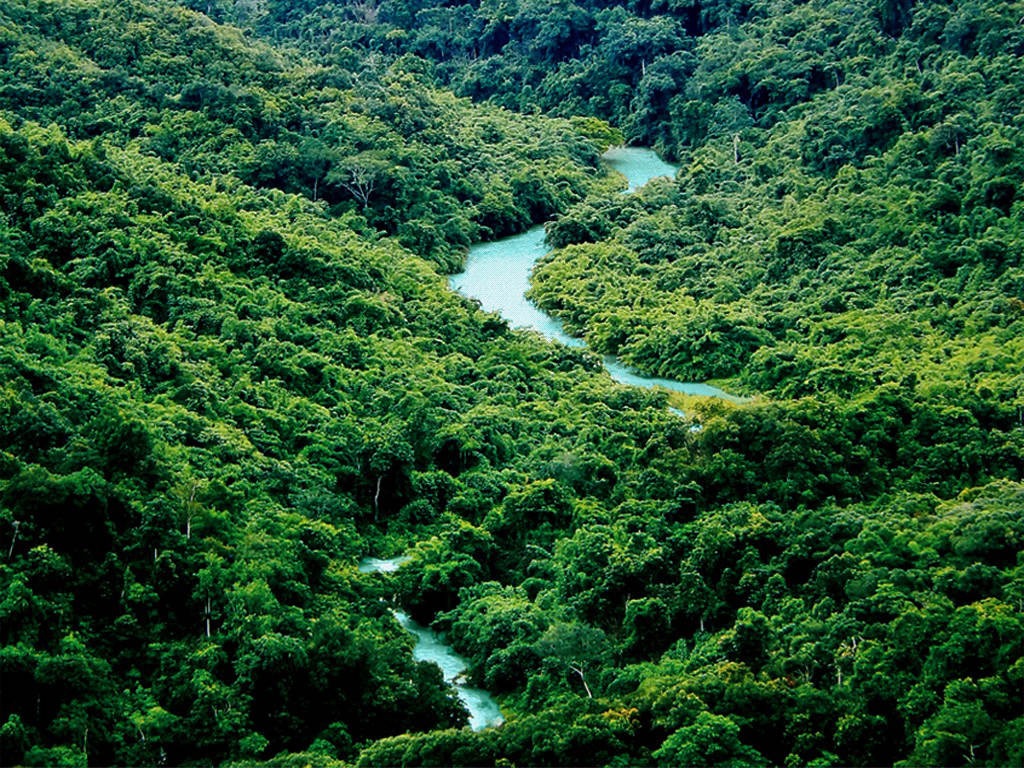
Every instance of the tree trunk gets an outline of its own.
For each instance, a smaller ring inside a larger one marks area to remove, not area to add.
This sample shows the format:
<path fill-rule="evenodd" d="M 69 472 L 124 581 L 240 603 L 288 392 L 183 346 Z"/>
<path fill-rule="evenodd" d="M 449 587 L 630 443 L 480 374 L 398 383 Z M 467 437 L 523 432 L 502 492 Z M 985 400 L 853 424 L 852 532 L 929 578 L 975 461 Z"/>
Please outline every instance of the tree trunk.
<path fill-rule="evenodd" d="M 381 486 L 383 477 L 384 476 L 380 475 L 377 480 L 375 493 L 374 498 L 375 522 L 379 521 L 379 498 L 381 490 Z"/>
<path fill-rule="evenodd" d="M 13 550 L 17 539 L 20 525 L 20 521 L 15 520 L 12 524 L 13 526 L 13 533 L 7 559 L 10 560 L 13 554 Z"/>
<path fill-rule="evenodd" d="M 587 694 L 588 698 L 593 698 L 591 690 L 588 685 L 582 668 L 570 664 L 570 669 L 577 674 L 580 678 L 584 688 Z"/>

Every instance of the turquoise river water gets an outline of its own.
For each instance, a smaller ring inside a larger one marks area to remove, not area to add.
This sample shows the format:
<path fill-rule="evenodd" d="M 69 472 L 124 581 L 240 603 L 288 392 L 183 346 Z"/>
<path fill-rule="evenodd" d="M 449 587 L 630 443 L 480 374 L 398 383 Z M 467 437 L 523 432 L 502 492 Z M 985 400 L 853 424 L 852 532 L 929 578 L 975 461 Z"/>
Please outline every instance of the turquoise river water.
<path fill-rule="evenodd" d="M 470 249 L 464 271 L 450 277 L 450 286 L 465 296 L 476 300 L 485 311 L 498 313 L 513 328 L 533 329 L 549 339 L 574 347 L 585 347 L 585 342 L 566 333 L 559 321 L 543 312 L 526 298 L 532 270 L 539 259 L 549 252 L 543 226 L 535 226 L 522 234 L 476 245 Z M 675 177 L 676 167 L 664 162 L 650 149 L 631 147 L 617 147 L 607 152 L 603 159 L 627 178 L 630 193 L 657 177 Z M 641 387 L 659 387 L 688 394 L 716 397 L 738 402 L 742 399 L 703 382 L 684 382 L 661 378 L 644 376 L 633 371 L 612 356 L 604 356 L 604 364 L 612 378 L 621 383 Z"/>

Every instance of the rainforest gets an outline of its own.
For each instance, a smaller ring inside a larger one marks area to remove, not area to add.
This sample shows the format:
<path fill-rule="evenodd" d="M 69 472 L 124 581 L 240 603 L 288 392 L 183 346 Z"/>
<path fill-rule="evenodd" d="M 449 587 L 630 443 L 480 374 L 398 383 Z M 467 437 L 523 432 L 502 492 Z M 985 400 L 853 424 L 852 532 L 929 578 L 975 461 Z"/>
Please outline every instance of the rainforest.
<path fill-rule="evenodd" d="M 868 766 L 1024 766 L 1024 1 L 1005 0 L 8 0 L 0 4 L 0 764 L 14 766 Z M 515 325 L 450 287 L 472 248 L 543 225 L 547 251 L 532 272 L 528 297 L 586 345 L 561 343 Z M 631 191 L 603 156 L 616 146 L 650 147 L 678 170 Z M 644 376 L 718 386 L 729 398 L 623 385 L 603 367 L 609 354 Z M 466 663 L 454 680 L 413 654 L 424 638 L 439 639 Z M 462 688 L 480 689 L 502 715 L 471 728 Z"/>

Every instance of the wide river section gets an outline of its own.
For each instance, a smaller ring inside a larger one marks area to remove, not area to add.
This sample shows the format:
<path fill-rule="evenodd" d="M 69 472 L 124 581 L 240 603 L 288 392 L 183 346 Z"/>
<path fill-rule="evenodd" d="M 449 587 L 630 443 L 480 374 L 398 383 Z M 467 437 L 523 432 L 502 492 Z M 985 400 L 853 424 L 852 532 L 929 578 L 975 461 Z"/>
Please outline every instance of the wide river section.
<path fill-rule="evenodd" d="M 464 271 L 450 277 L 450 286 L 465 296 L 479 302 L 482 309 L 499 314 L 513 328 L 533 329 L 547 338 L 572 347 L 585 347 L 585 341 L 567 334 L 558 320 L 546 314 L 526 298 L 532 271 L 538 260 L 549 252 L 543 226 L 535 226 L 522 234 L 476 245 L 470 248 Z M 664 162 L 651 149 L 631 147 L 616 147 L 604 154 L 604 161 L 627 178 L 629 193 L 657 177 L 675 178 L 676 167 Z M 604 364 L 613 379 L 621 383 L 641 387 L 658 387 L 687 394 L 718 397 L 733 401 L 742 399 L 703 382 L 683 382 L 639 375 L 612 356 L 604 356 Z"/>

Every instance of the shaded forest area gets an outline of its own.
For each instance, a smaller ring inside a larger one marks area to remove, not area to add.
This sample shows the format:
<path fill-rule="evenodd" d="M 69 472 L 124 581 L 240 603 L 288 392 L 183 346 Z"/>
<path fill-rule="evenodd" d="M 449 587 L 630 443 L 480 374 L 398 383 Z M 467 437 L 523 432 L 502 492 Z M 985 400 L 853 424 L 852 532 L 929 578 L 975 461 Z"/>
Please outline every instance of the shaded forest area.
<path fill-rule="evenodd" d="M 1024 763 L 1024 483 L 1022 138 L 1024 3 L 995 0 L 735 0 L 402 2 L 10 0 L 0 8 L 0 757 L 2 765 L 1019 765 Z M 542 223 L 555 250 L 534 275 L 534 298 L 590 343 L 658 376 L 715 381 L 754 396 L 749 404 L 679 399 L 613 384 L 594 353 L 553 345 L 507 326 L 446 288 L 469 245 Z M 471 662 L 471 679 L 500 697 L 507 723 L 476 733 L 437 668 L 412 661 L 412 640 L 388 612 L 390 598 L 439 631 Z M 679 176 L 625 197 L 599 155 L 621 140 L 651 145 L 681 165 Z M 361 556 L 410 554 L 395 576 L 358 573 Z"/>

